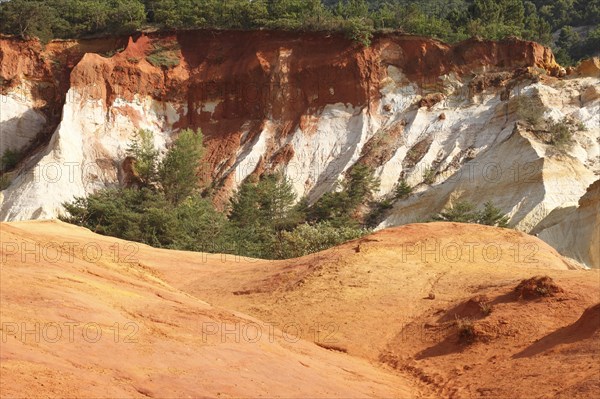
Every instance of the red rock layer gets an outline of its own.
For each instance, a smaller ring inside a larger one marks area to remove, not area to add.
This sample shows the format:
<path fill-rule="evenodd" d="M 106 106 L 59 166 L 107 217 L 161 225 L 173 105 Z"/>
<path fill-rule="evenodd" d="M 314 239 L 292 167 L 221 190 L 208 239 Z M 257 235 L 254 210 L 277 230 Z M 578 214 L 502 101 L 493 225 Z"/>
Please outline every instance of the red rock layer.
<path fill-rule="evenodd" d="M 449 45 L 432 39 L 398 34 L 377 35 L 370 48 L 364 48 L 337 34 L 264 31 L 188 31 L 177 33 L 155 33 L 135 39 L 113 38 L 73 41 L 55 41 L 44 47 L 36 41 L 21 41 L 5 38 L 0 39 L 0 75 L 6 90 L 24 80 L 32 81 L 41 91 L 36 95 L 42 107 L 48 107 L 55 125 L 68 88 L 76 87 L 90 97 L 104 100 L 108 106 L 118 97 L 130 100 L 137 94 L 180 104 L 181 119 L 176 127 L 202 128 L 207 140 L 209 160 L 213 167 L 226 160 L 224 167 L 231 166 L 241 145 L 242 131 L 249 132 L 243 140 L 252 140 L 263 128 L 266 121 L 277 121 L 275 137 L 284 137 L 300 125 L 309 132 L 311 124 L 305 115 L 314 115 L 327 104 L 342 103 L 360 107 L 377 105 L 381 80 L 386 77 L 389 64 L 398 67 L 407 78 L 423 87 L 435 86 L 440 75 L 453 72 L 460 75 L 535 66 L 556 74 L 559 68 L 550 49 L 535 43 L 513 39 L 497 42 L 472 39 L 455 45 Z M 176 58 L 178 66 L 167 68 L 152 65 L 146 58 L 157 48 L 171 49 L 170 56 Z M 291 154 L 279 154 L 268 162 L 278 163 Z M 121 47 L 126 48 L 111 57 L 106 56 Z"/>

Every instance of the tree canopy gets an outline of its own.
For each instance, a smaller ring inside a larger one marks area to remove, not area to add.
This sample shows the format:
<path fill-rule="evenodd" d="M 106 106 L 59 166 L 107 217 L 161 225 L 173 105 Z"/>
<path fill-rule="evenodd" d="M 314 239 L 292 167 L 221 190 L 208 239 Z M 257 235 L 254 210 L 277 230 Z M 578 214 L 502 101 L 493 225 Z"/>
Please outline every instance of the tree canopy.
<path fill-rule="evenodd" d="M 552 32 L 560 32 L 560 38 L 554 44 L 559 61 L 565 65 L 598 52 L 600 36 L 600 0 L 226 0 L 9 0 L 0 2 L 0 26 L 3 33 L 18 35 L 23 37 L 36 36 L 45 41 L 54 38 L 70 38 L 100 35 L 131 33 L 145 27 L 156 27 L 160 29 L 192 29 L 203 28 L 226 29 L 251 29 L 268 28 L 275 29 L 343 31 L 351 39 L 368 45 L 374 32 L 381 30 L 392 29 L 415 34 L 435 37 L 450 42 L 462 40 L 475 35 L 492 39 L 500 39 L 509 35 L 537 41 L 546 45 L 552 44 Z"/>
<path fill-rule="evenodd" d="M 198 251 L 227 253 L 262 258 L 284 258 L 303 255 L 367 234 L 369 230 L 360 226 L 361 219 L 350 211 L 369 202 L 378 184 L 371 169 L 360 165 L 351 170 L 334 205 L 318 201 L 310 207 L 305 199 L 297 200 L 292 185 L 281 173 L 266 173 L 260 176 L 250 175 L 235 191 L 225 212 L 217 211 L 210 197 L 203 197 L 198 184 L 204 149 L 201 131 L 183 129 L 163 155 L 155 148 L 153 132 L 142 129 L 133 135 L 126 156 L 133 161 L 131 172 L 135 177 L 135 184 L 101 190 L 85 198 L 77 198 L 65 204 L 66 215 L 61 218 L 65 221 L 86 227 L 98 233 L 166 248 Z M 309 220 L 308 215 L 318 208 L 323 214 L 317 220 Z M 329 204 L 343 211 L 343 218 L 329 208 Z"/>

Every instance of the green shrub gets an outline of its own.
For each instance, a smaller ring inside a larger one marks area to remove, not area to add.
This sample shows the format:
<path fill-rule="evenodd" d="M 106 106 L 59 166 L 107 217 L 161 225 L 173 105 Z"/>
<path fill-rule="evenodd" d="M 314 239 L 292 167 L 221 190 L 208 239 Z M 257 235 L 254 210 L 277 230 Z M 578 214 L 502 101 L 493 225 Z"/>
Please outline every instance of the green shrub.
<path fill-rule="evenodd" d="M 273 248 L 276 237 L 284 231 L 290 231 L 305 220 L 305 213 L 306 201 L 301 201 L 294 206 L 296 196 L 289 181 L 280 173 L 266 174 L 256 182 L 248 178 L 233 195 L 230 201 L 229 225 L 227 232 L 228 240 L 232 245 L 237 253 L 247 256 L 263 258 L 276 258 L 280 256 Z"/>
<path fill-rule="evenodd" d="M 355 207 L 366 202 L 367 201 L 372 199 L 374 192 L 378 190 L 380 185 L 380 179 L 375 177 L 373 168 L 363 164 L 356 164 L 349 170 L 345 184 L 343 185 L 344 189 L 348 194 L 350 201 L 350 205 Z"/>
<path fill-rule="evenodd" d="M 121 47 L 113 50 L 109 50 L 101 55 L 105 58 L 110 58 L 114 56 L 114 55 L 123 51 L 124 51 L 124 47 Z"/>
<path fill-rule="evenodd" d="M 0 160 L 0 170 L 7 171 L 13 169 L 18 163 L 22 158 L 22 153 L 18 151 L 13 150 L 9 148 L 5 150 Z"/>
<path fill-rule="evenodd" d="M 314 225 L 303 224 L 288 232 L 284 231 L 279 235 L 275 245 L 275 252 L 278 258 L 291 258 L 298 257 L 321 251 L 326 249 L 363 236 L 371 232 L 365 229 L 348 227 L 336 227 L 327 222 L 322 222 Z"/>
<path fill-rule="evenodd" d="M 503 227 L 503 228 L 508 227 L 509 218 L 501 212 L 501 210 L 494 205 L 490 200 L 484 204 L 484 209 L 478 213 L 476 223 L 492 226 Z"/>
<path fill-rule="evenodd" d="M 199 197 L 189 197 L 180 204 L 174 205 L 161 192 L 147 188 L 137 189 L 121 189 L 104 190 L 84 198 L 78 198 L 64 205 L 67 213 L 60 218 L 64 221 L 83 226 L 97 233 L 143 243 L 157 247 L 199 251 L 204 249 L 207 240 L 217 241 L 224 229 L 225 217 L 214 209 L 211 203 Z"/>
<path fill-rule="evenodd" d="M 373 202 L 371 205 L 371 210 L 368 214 L 365 219 L 365 223 L 366 227 L 370 228 L 374 228 L 382 222 L 387 211 L 393 208 L 393 201 L 390 199 L 381 199 L 383 200 Z"/>
<path fill-rule="evenodd" d="M 534 127 L 539 126 L 543 120 L 544 111 L 544 107 L 539 101 L 532 97 L 524 96 L 518 96 L 512 101 L 514 101 L 516 108 L 517 117 L 522 120 L 524 120 L 528 123 Z"/>
<path fill-rule="evenodd" d="M 158 174 L 160 184 L 167 199 L 173 203 L 177 204 L 196 193 L 198 189 L 199 178 L 198 174 L 201 166 L 201 160 L 204 154 L 203 140 L 203 136 L 200 130 L 195 132 L 190 129 L 184 129 L 179 132 L 176 140 L 172 143 L 163 159 L 161 160 L 156 169 Z"/>
<path fill-rule="evenodd" d="M 373 36 L 373 27 L 371 22 L 363 19 L 354 18 L 347 21 L 346 22 L 343 29 L 346 36 L 349 39 L 360 44 L 365 47 L 369 47 Z"/>
<path fill-rule="evenodd" d="M 454 206 L 447 208 L 443 210 L 438 214 L 433 217 L 433 221 L 442 221 L 464 223 L 475 223 L 478 218 L 478 215 L 476 211 L 475 205 L 469 202 L 465 201 L 458 201 Z"/>
<path fill-rule="evenodd" d="M 157 169 L 159 161 L 158 157 L 159 153 L 154 144 L 154 135 L 152 131 L 141 129 L 135 133 L 133 139 L 129 144 L 126 153 L 135 159 L 134 172 L 144 185 L 148 187 L 157 183 L 158 173 Z"/>
<path fill-rule="evenodd" d="M 572 135 L 570 127 L 566 121 L 560 122 L 550 122 L 549 130 L 550 136 L 550 143 L 555 146 L 560 147 L 565 147 L 569 145 L 572 141 Z"/>
<path fill-rule="evenodd" d="M 12 182 L 12 180 L 9 175 L 5 173 L 0 176 L 0 191 L 2 191 L 9 187 Z"/>
<path fill-rule="evenodd" d="M 401 179 L 396 185 L 394 189 L 394 198 L 397 199 L 404 199 L 408 198 L 413 191 L 413 188 L 405 181 L 407 180 Z"/>
<path fill-rule="evenodd" d="M 325 221 L 329 221 L 336 226 L 356 226 L 358 221 L 352 219 L 360 205 L 367 205 L 373 198 L 374 192 L 379 189 L 380 183 L 380 179 L 374 177 L 374 170 L 370 167 L 363 164 L 355 164 L 347 173 L 346 179 L 341 185 L 341 190 L 326 193 L 312 206 L 308 210 L 308 219 L 313 222 Z"/>
<path fill-rule="evenodd" d="M 427 167 L 423 172 L 423 182 L 428 185 L 431 185 L 435 183 L 435 180 L 437 173 L 436 169 L 432 167 Z"/>
<path fill-rule="evenodd" d="M 149 63 L 157 67 L 166 68 L 166 69 L 175 67 L 179 65 L 180 61 L 180 49 L 179 45 L 175 43 L 166 45 L 162 44 L 155 44 L 153 48 L 146 58 Z"/>
<path fill-rule="evenodd" d="M 445 209 L 436 215 L 432 217 L 432 221 L 442 221 L 462 223 L 474 223 L 505 228 L 508 227 L 509 218 L 502 213 L 500 209 L 495 207 L 493 202 L 489 201 L 484 204 L 483 210 L 477 211 L 475 205 L 467 201 L 459 201 L 453 206 Z"/>
<path fill-rule="evenodd" d="M 351 206 L 351 200 L 347 191 L 343 189 L 340 191 L 334 191 L 328 192 L 323 195 L 311 206 L 307 209 L 307 217 L 310 222 L 317 222 L 328 221 L 337 227 L 346 226 L 353 224 L 356 225 L 356 221 L 353 222 L 352 216 L 355 208 Z"/>

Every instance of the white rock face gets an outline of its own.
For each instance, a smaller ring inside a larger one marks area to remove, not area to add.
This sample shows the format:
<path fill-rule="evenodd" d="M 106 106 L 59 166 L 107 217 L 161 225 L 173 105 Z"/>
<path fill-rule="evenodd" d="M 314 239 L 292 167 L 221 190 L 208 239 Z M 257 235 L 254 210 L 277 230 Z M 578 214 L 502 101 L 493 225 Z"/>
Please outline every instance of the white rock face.
<path fill-rule="evenodd" d="M 465 200 L 478 204 L 491 200 L 511 217 L 511 225 L 523 231 L 530 231 L 554 209 L 568 203 L 577 202 L 591 182 L 597 178 L 600 149 L 598 139 L 600 133 L 598 116 L 600 112 L 598 100 L 581 106 L 576 102 L 579 92 L 576 88 L 592 84 L 588 79 L 581 81 L 567 81 L 563 95 L 550 87 L 538 84 L 523 88 L 521 95 L 538 96 L 547 108 L 546 117 L 561 120 L 568 115 L 586 126 L 586 131 L 576 132 L 572 147 L 559 150 L 554 145 L 546 144 L 523 127 L 517 128 L 515 112 L 499 96 L 482 98 L 480 103 L 451 108 L 438 104 L 431 111 L 419 110 L 412 123 L 408 125 L 405 132 L 407 144 L 399 149 L 393 158 L 379 169 L 384 182 L 383 193 L 390 188 L 390 176 L 398 176 L 410 145 L 420 140 L 430 139 L 431 145 L 413 169 L 404 171 L 407 182 L 416 187 L 416 195 L 396 203 L 391 215 L 381 224 L 380 228 L 425 220 L 458 200 Z M 423 172 L 437 163 L 439 172 L 432 185 L 423 184 Z M 445 120 L 433 120 L 428 114 L 438 115 L 444 112 Z"/>
<path fill-rule="evenodd" d="M 554 247 L 562 254 L 590 267 L 596 268 L 600 268 L 600 179 L 590 186 L 587 192 L 581 199 L 578 205 L 567 210 L 566 214 L 561 218 L 557 218 L 559 221 L 543 229 L 537 236 Z M 547 218 L 550 219 L 554 213 L 561 210 L 557 209 Z"/>
<path fill-rule="evenodd" d="M 18 152 L 24 150 L 37 136 L 43 129 L 46 122 L 46 118 L 43 113 L 35 109 L 35 105 L 31 97 L 30 91 L 25 83 L 20 87 L 15 88 L 12 92 L 7 95 L 0 94 L 0 155 L 9 149 Z"/>
<path fill-rule="evenodd" d="M 309 132 L 298 128 L 289 141 L 294 149 L 295 154 L 284 169 L 299 197 L 308 195 L 309 200 L 315 200 L 326 192 L 332 190 L 343 172 L 356 162 L 365 143 L 373 135 L 377 128 L 373 125 L 365 109 L 361 109 L 342 104 L 333 104 L 326 107 L 315 119 L 316 123 Z"/>
<path fill-rule="evenodd" d="M 558 120 L 568 117 L 586 128 L 574 134 L 574 144 L 559 150 L 517 122 L 518 116 L 513 101 L 505 99 L 496 88 L 474 96 L 468 94 L 467 84 L 454 75 L 441 76 L 443 99 L 429 108 L 416 106 L 424 94 L 395 67 L 388 67 L 388 76 L 379 88 L 380 97 L 364 108 L 335 102 L 302 117 L 303 122 L 283 138 L 276 133 L 286 121 L 265 119 L 261 132 L 250 140 L 243 139 L 231 167 L 223 168 L 220 178 L 230 178 L 236 186 L 254 171 L 268 157 L 287 146 L 293 148 L 293 154 L 282 166 L 299 197 L 306 195 L 312 201 L 333 188 L 347 170 L 364 156 L 367 148 L 385 151 L 389 154 L 373 166 L 382 182 L 378 197 L 387 197 L 401 178 L 416 189 L 408 199 L 397 201 L 379 228 L 424 220 L 460 199 L 480 205 L 489 200 L 511 217 L 510 225 L 529 233 L 538 226 L 548 226 L 541 235 L 551 243 L 559 242 L 562 221 L 570 212 L 551 211 L 575 205 L 600 174 L 600 98 L 590 94 L 600 83 L 598 78 L 566 79 L 551 85 L 541 83 L 523 84 L 512 89 L 511 98 L 521 95 L 539 98 L 545 108 L 544 118 Z M 118 183 L 121 178 L 120 166 L 132 134 L 139 128 L 150 129 L 155 133 L 157 148 L 164 148 L 177 128 L 180 115 L 188 114 L 187 104 L 169 104 L 146 98 L 137 98 L 129 102 L 119 98 L 111 104 L 90 100 L 73 87 L 67 96 L 61 123 L 48 146 L 30 159 L 8 188 L 1 193 L 0 219 L 8 221 L 57 217 L 62 210 L 62 203 Z M 35 112 L 31 104 L 8 97 L 2 108 L 2 146 L 23 146 L 44 124 L 43 116 Z M 572 255 L 576 259 L 588 264 L 595 261 L 588 256 Z M 204 104 L 204 111 L 213 113 L 219 104 Z M 377 138 L 382 139 L 380 146 L 368 144 Z M 394 132 L 399 132 L 397 139 L 385 141 Z M 589 234 L 597 247 L 598 234 Z M 566 224 L 573 227 L 582 216 Z M 425 183 L 427 173 L 432 181 Z M 550 215 L 557 220 L 544 220 Z"/>
<path fill-rule="evenodd" d="M 178 117 L 172 105 L 159 103 L 150 99 L 128 103 L 118 99 L 111 105 L 109 114 L 103 101 L 93 101 L 73 87 L 67 95 L 61 122 L 45 150 L 31 158 L 24 170 L 15 177 L 9 187 L 3 191 L 1 197 L 0 218 L 5 221 L 57 218 L 63 211 L 62 204 L 87 195 L 103 188 L 113 186 L 119 182 L 120 162 L 124 159 L 127 147 L 132 138 L 132 133 L 141 128 L 153 130 L 157 148 L 164 148 L 169 138 L 169 130 L 164 130 L 177 121 Z"/>

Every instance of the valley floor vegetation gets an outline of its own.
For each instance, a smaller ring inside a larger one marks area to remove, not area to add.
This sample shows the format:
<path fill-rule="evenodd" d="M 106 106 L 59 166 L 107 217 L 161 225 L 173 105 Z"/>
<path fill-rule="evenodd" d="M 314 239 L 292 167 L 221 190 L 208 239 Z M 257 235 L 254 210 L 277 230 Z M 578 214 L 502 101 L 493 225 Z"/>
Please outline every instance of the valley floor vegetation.
<path fill-rule="evenodd" d="M 317 252 L 363 236 L 371 232 L 370 228 L 376 226 L 394 200 L 402 200 L 411 195 L 412 189 L 404 180 L 398 183 L 393 198 L 375 201 L 372 194 L 379 188 L 379 181 L 368 166 L 357 164 L 346 173 L 345 181 L 310 205 L 304 197 L 298 200 L 289 181 L 280 173 L 265 174 L 260 177 L 249 176 L 234 193 L 225 212 L 218 211 L 213 204 L 210 186 L 202 188 L 198 175 L 201 173 L 204 150 L 202 132 L 184 129 L 163 155 L 155 148 L 153 133 L 141 129 L 130 144 L 127 155 L 133 162 L 127 188 L 122 186 L 99 191 L 86 198 L 77 198 L 65 204 L 66 214 L 60 218 L 64 221 L 83 226 L 97 233 L 142 243 L 161 248 L 230 254 L 267 259 L 287 259 Z M 506 226 L 507 219 L 489 202 L 481 212 L 476 212 L 472 204 L 460 203 L 455 208 L 442 212 L 431 220 L 440 220 Z"/>
<path fill-rule="evenodd" d="M 70 38 L 132 33 L 144 29 L 176 30 L 205 28 L 214 29 L 274 29 L 312 31 L 342 31 L 349 38 L 368 46 L 375 32 L 395 30 L 407 33 L 434 37 L 449 42 L 455 42 L 475 36 L 491 39 L 501 39 L 508 36 L 515 36 L 553 46 L 559 63 L 568 65 L 598 53 L 600 46 L 600 0 L 225 0 L 0 0 L 0 32 L 25 37 L 36 36 L 45 41 L 55 38 Z"/>

